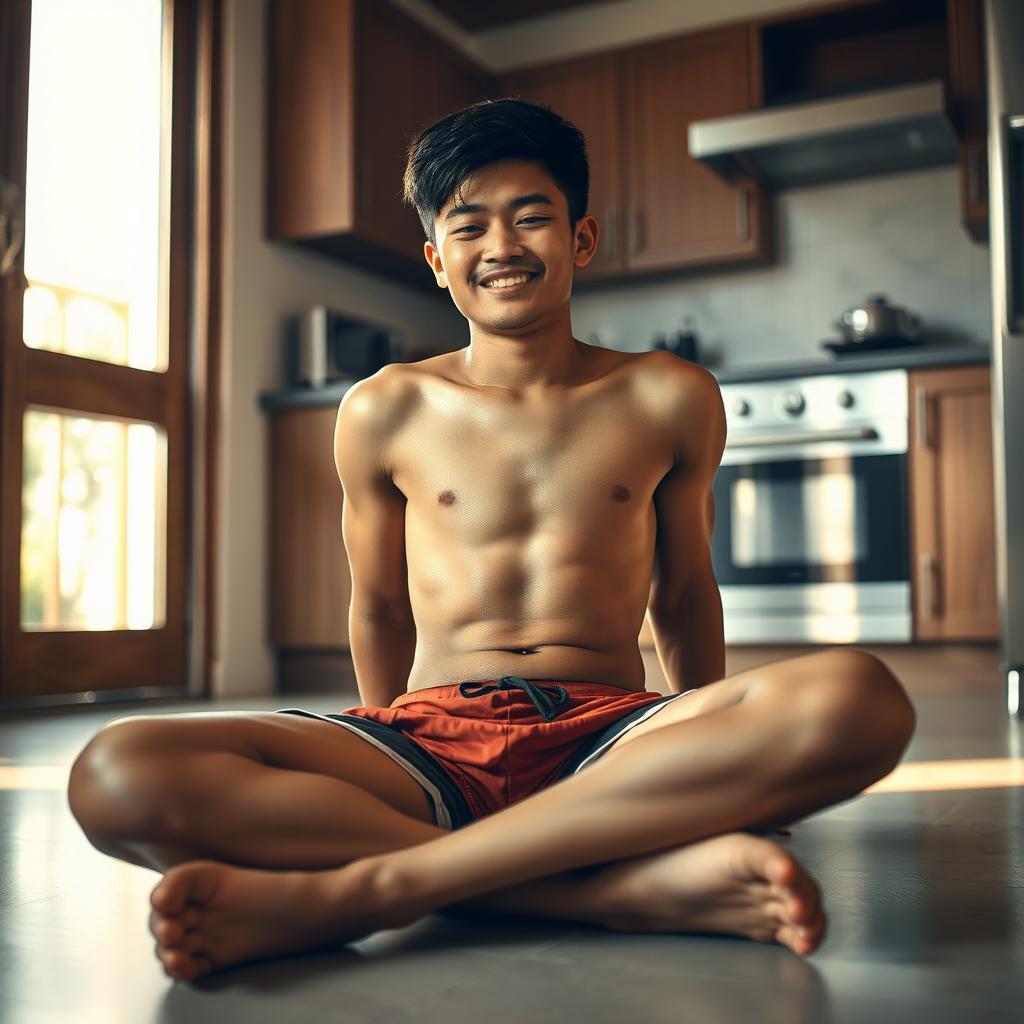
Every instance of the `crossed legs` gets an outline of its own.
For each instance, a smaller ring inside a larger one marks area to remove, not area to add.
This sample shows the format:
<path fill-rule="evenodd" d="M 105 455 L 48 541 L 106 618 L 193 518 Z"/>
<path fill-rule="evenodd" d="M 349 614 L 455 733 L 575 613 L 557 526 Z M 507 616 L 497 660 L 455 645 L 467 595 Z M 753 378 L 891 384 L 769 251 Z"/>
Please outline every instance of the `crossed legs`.
<path fill-rule="evenodd" d="M 710 709 L 693 718 L 667 722 L 612 749 L 584 772 L 450 835 L 419 821 L 401 837 L 336 869 L 272 872 L 235 867 L 212 860 L 189 860 L 171 868 L 153 891 L 151 927 L 167 974 L 188 979 L 242 960 L 353 939 L 381 928 L 399 926 L 442 907 L 509 908 L 657 930 L 718 930 L 784 942 L 799 953 L 811 951 L 824 927 L 814 883 L 784 849 L 746 833 L 794 820 L 855 795 L 896 766 L 912 732 L 915 713 L 898 683 L 878 660 L 862 652 L 836 650 L 763 666 L 704 688 Z M 733 694 L 732 702 L 714 708 L 716 692 Z"/>

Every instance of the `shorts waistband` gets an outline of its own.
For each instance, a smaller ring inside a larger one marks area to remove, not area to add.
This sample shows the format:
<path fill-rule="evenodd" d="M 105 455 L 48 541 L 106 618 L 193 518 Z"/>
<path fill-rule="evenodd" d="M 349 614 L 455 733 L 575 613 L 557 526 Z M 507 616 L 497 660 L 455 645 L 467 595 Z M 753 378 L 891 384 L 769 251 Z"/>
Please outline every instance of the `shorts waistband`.
<path fill-rule="evenodd" d="M 460 689 L 463 685 L 472 684 L 481 686 L 498 685 L 503 676 L 489 679 L 479 680 L 463 680 L 455 683 L 415 689 L 399 696 L 391 705 L 393 707 L 419 699 L 431 700 L 453 698 L 464 701 L 465 696 Z M 559 686 L 567 689 L 573 694 L 584 696 L 590 694 L 595 695 L 611 691 L 618 694 L 636 693 L 641 694 L 654 692 L 643 690 L 634 690 L 609 684 L 570 680 L 532 678 L 527 681 L 537 686 Z"/>

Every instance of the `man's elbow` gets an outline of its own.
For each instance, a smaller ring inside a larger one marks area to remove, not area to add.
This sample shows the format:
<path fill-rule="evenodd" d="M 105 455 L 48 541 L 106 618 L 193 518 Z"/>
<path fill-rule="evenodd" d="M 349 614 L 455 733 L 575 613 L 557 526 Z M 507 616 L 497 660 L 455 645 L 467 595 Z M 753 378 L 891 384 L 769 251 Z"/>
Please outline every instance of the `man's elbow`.
<path fill-rule="evenodd" d="M 664 589 L 656 589 L 652 592 L 649 604 L 649 610 L 652 618 L 659 618 L 684 616 L 701 607 L 710 599 L 720 599 L 720 592 L 713 572 L 691 581 L 685 586 L 668 591 Z"/>

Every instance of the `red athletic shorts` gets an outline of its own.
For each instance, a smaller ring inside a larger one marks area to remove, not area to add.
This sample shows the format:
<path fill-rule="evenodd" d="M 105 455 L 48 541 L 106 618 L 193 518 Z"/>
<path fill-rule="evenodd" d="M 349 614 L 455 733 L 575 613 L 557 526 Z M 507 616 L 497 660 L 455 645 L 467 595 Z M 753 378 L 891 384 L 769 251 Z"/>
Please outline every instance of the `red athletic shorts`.
<path fill-rule="evenodd" d="M 336 715 L 321 715 L 295 708 L 280 711 L 330 720 L 360 734 L 391 757 L 419 781 L 433 801 L 436 824 L 453 830 L 497 811 L 583 769 L 607 750 L 621 735 L 683 694 L 664 695 L 650 691 L 633 691 L 611 685 L 572 681 L 526 680 L 516 675 L 493 680 L 466 682 L 415 690 L 399 696 L 388 708 L 356 706 Z"/>

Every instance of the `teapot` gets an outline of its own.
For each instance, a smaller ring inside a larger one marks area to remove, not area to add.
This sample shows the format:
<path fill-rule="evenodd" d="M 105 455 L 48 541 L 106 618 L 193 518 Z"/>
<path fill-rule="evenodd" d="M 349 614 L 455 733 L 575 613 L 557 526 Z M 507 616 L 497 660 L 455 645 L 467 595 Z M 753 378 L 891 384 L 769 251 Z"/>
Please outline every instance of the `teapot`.
<path fill-rule="evenodd" d="M 854 307 L 843 312 L 838 320 L 832 323 L 840 331 L 848 342 L 876 341 L 886 339 L 916 340 L 920 334 L 921 318 L 916 314 L 910 313 L 903 307 L 889 305 L 886 295 L 877 294 L 869 296 L 861 307 Z"/>

